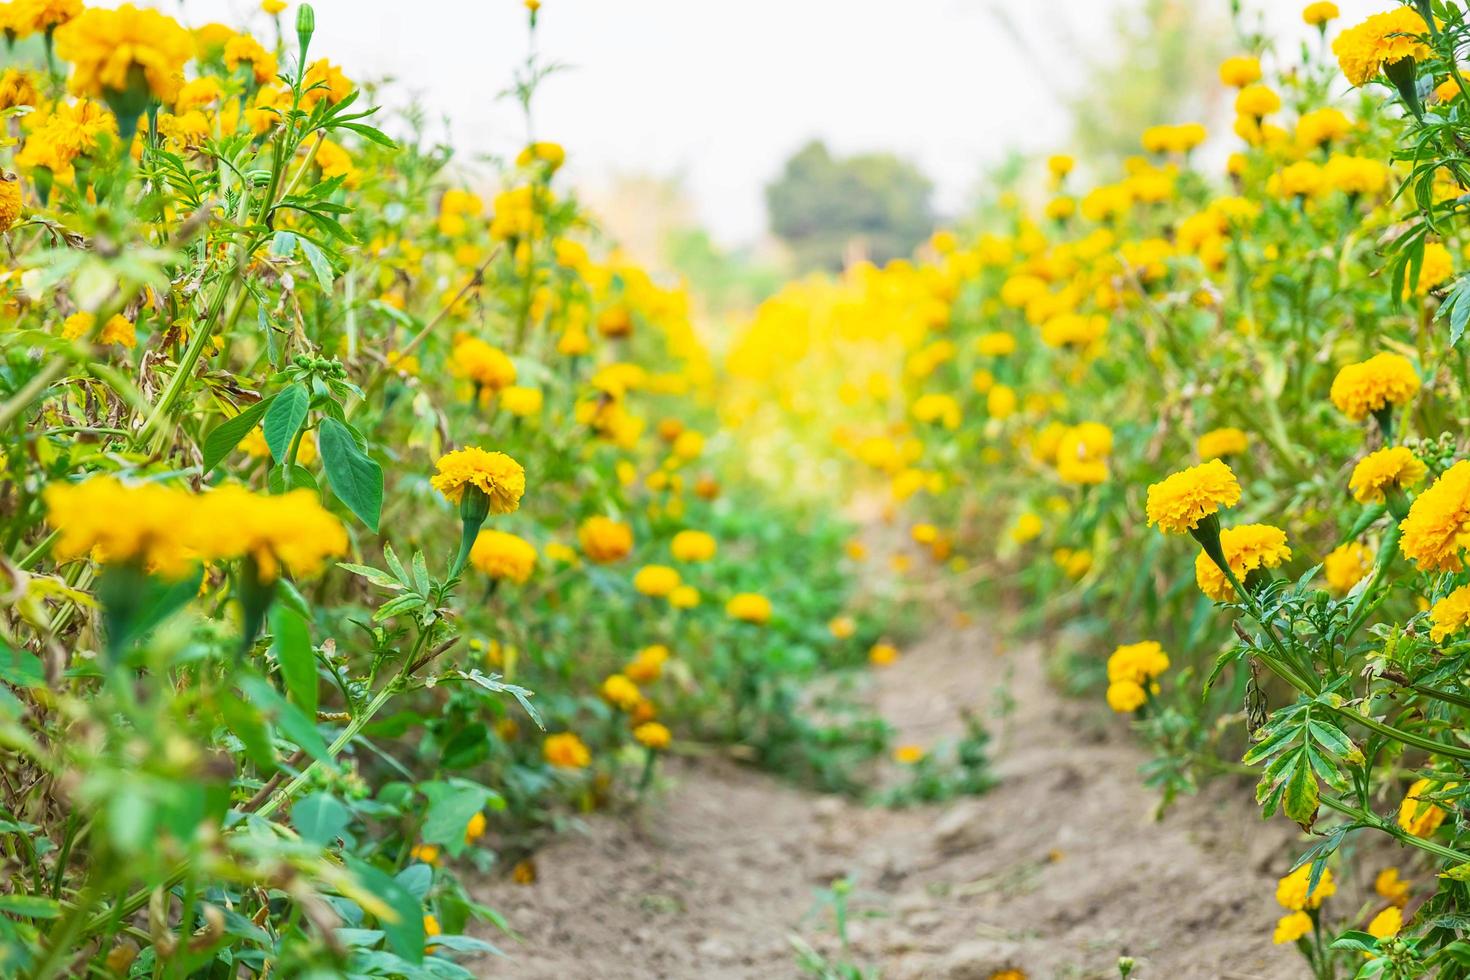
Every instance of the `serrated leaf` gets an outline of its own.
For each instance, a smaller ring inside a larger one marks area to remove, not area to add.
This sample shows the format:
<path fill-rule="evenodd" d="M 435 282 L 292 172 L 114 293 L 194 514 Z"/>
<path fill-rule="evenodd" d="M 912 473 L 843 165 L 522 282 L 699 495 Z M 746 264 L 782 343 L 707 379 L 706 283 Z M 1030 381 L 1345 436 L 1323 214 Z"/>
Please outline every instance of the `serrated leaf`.
<path fill-rule="evenodd" d="M 240 441 L 257 425 L 277 396 L 273 395 L 258 402 L 212 429 L 206 438 L 202 450 L 202 472 L 207 475 L 234 450 Z"/>
<path fill-rule="evenodd" d="M 383 495 L 383 474 L 380 465 L 361 451 L 347 426 L 334 418 L 322 419 L 318 432 L 318 443 L 324 469 L 333 492 L 346 506 L 374 532 L 378 531 Z"/>

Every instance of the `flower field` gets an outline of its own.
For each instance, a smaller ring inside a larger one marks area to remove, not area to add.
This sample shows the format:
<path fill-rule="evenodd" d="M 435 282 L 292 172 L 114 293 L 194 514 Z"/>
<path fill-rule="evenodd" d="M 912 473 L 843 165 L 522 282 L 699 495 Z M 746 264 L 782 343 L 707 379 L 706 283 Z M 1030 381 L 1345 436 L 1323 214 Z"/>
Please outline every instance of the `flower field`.
<path fill-rule="evenodd" d="M 510 87 L 528 138 L 493 174 L 426 134 L 421 112 L 386 110 L 320 46 L 312 6 L 267 0 L 247 29 L 71 0 L 0 2 L 8 53 L 0 104 L 0 977 L 449 977 L 515 974 L 518 930 L 486 896 L 539 887 L 538 855 L 599 820 L 642 819 L 712 757 L 774 775 L 784 794 L 832 793 L 854 825 L 890 812 L 903 828 L 927 827 L 941 808 L 1045 773 L 995 772 L 1014 712 L 1053 741 L 1071 729 L 1008 704 L 999 660 L 978 655 L 907 673 L 909 643 L 983 622 L 994 645 L 1045 658 L 1054 685 L 1125 726 L 1147 761 L 1108 777 L 1138 791 L 1161 820 L 1205 820 L 1195 794 L 1229 792 L 1294 842 L 1273 866 L 1277 925 L 1238 943 L 1297 954 L 1290 977 L 1470 977 L 1470 440 L 1470 363 L 1462 338 L 1470 321 L 1470 90 L 1457 64 L 1470 42 L 1464 4 L 1422 0 L 1345 24 L 1333 3 L 1309 3 L 1300 47 L 1255 32 L 1242 15 L 1216 83 L 1234 126 L 1159 119 L 1121 166 L 1060 153 L 1034 163 L 1029 193 L 997 193 L 984 218 L 935 232 L 911 257 L 792 279 L 722 332 L 687 283 L 638 265 L 564 176 L 568 147 L 531 137 L 538 87 L 557 67 L 536 55 L 537 27 L 557 6 L 524 3 L 529 55 Z M 849 878 L 822 892 L 837 940 L 794 943 L 786 972 L 843 979 L 891 975 L 849 940 Z M 954 686 L 959 722 L 941 729 L 895 723 L 881 701 L 938 695 Z M 1124 924 L 1095 976 L 1160 976 Z M 1005 980 L 1048 975 L 1021 950 L 950 975 Z M 1174 976 L 1225 976 L 1223 960 L 1176 966 Z"/>

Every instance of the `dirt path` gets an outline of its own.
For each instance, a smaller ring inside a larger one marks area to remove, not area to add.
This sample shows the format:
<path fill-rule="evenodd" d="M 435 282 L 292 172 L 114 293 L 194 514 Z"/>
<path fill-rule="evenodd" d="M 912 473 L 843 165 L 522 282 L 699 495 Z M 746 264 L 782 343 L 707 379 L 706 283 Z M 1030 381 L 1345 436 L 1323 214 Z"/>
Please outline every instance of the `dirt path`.
<path fill-rule="evenodd" d="M 1290 865 L 1293 832 L 1282 820 L 1263 825 L 1239 786 L 1218 785 L 1175 806 L 1163 823 L 1152 822 L 1156 798 L 1142 788 L 1136 770 L 1145 758 L 1118 720 L 1097 706 L 1063 699 L 1046 682 L 1036 649 L 1000 654 L 974 629 L 916 648 L 879 680 L 878 705 L 906 740 L 927 745 L 958 730 L 958 708 L 988 712 L 1002 677 L 1016 705 L 993 746 L 999 786 L 981 797 L 903 811 L 880 811 L 806 793 L 727 763 L 683 763 L 672 769 L 667 795 L 633 818 L 593 818 L 585 835 L 564 837 L 538 855 L 539 882 L 529 886 L 487 881 L 477 898 L 504 912 L 525 941 L 502 943 L 513 959 L 483 963 L 484 976 L 527 978 L 770 978 L 798 975 L 788 936 L 797 931 L 819 948 L 831 947 L 830 918 L 817 910 L 816 893 L 842 874 L 856 877 L 855 959 L 881 968 L 884 979 L 984 980 L 1006 966 L 1024 969 L 1031 979 L 1113 977 L 1119 954 L 1133 955 L 1142 980 L 1298 978 L 1304 970 L 1293 949 L 1272 947 L 1274 878 Z"/>

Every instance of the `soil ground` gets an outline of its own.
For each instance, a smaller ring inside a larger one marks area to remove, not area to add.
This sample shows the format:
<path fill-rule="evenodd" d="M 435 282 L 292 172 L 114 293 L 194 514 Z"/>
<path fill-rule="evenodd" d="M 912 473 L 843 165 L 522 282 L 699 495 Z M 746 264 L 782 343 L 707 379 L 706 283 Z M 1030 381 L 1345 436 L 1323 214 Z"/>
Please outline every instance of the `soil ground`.
<path fill-rule="evenodd" d="M 840 875 L 855 878 L 852 961 L 880 969 L 886 979 L 987 980 L 998 969 L 1019 968 L 1031 979 L 1115 977 L 1118 955 L 1133 955 L 1140 980 L 1283 980 L 1305 976 L 1305 964 L 1291 947 L 1273 947 L 1275 878 L 1290 867 L 1300 835 L 1282 818 L 1263 824 L 1244 785 L 1222 779 L 1154 821 L 1157 801 L 1136 772 L 1146 758 L 1121 721 L 1099 705 L 1064 698 L 1045 679 L 1041 653 L 1033 647 L 1001 653 L 982 629 L 967 629 L 921 644 L 878 678 L 875 698 L 903 741 L 929 745 L 961 731 L 960 709 L 987 712 L 1002 682 L 1016 705 L 991 743 L 998 785 L 986 795 L 904 810 L 882 810 L 806 792 L 721 759 L 671 762 L 664 796 L 632 815 L 593 817 L 581 834 L 564 835 L 537 856 L 538 882 L 483 881 L 476 897 L 505 913 L 520 939 L 493 937 L 510 956 L 479 963 L 484 976 L 515 978 L 731 978 L 799 977 L 789 937 L 795 932 L 823 952 L 834 948 L 831 917 L 817 896 Z"/>

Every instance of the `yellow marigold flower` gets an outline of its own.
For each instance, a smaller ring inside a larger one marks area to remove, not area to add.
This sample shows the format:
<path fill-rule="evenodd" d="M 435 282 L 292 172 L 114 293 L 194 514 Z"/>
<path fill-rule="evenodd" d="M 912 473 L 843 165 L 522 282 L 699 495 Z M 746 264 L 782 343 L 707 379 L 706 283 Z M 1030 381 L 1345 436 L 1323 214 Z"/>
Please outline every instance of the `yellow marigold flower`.
<path fill-rule="evenodd" d="M 1303 113 L 1296 125 L 1295 135 L 1299 143 L 1308 147 L 1318 147 L 1347 135 L 1352 129 L 1352 121 L 1343 113 L 1334 107 L 1325 107 Z"/>
<path fill-rule="evenodd" d="M 696 588 L 687 584 L 683 584 L 670 593 L 668 599 L 671 606 L 678 609 L 690 609 L 695 608 L 700 604 L 701 598 L 700 594 Z"/>
<path fill-rule="evenodd" d="M 1470 523 L 1470 459 L 1456 463 L 1443 473 L 1432 485 L 1417 496 L 1400 526 L 1401 531 L 1400 550 L 1425 572 L 1456 571 L 1464 567 L 1459 557 L 1466 525 Z"/>
<path fill-rule="evenodd" d="M 231 485 L 216 489 L 200 496 L 200 508 L 194 519 L 205 542 L 201 549 L 210 558 L 225 559 L 240 556 L 252 559 L 262 580 L 274 581 L 283 566 L 295 575 L 307 577 L 318 574 L 329 559 L 346 554 L 348 545 L 347 533 L 338 518 L 322 507 L 317 495 L 309 489 L 298 489 L 282 495 L 257 495 L 242 487 Z"/>
<path fill-rule="evenodd" d="M 1169 659 L 1159 643 L 1151 640 L 1117 646 L 1107 661 L 1107 674 L 1110 682 L 1129 681 L 1140 684 L 1155 679 L 1169 668 Z"/>
<path fill-rule="evenodd" d="M 75 94 L 93 97 L 148 94 L 159 101 L 171 103 L 182 82 L 183 65 L 194 56 L 194 38 L 171 17 L 126 3 L 112 10 L 98 7 L 88 8 L 55 30 L 55 56 L 73 65 L 67 87 Z M 135 110 L 130 103 L 119 107 L 119 115 Z M 146 94 L 134 91 L 139 79 L 146 85 Z M 146 105 L 140 99 L 135 109 L 140 113 Z"/>
<path fill-rule="evenodd" d="M 1235 102 L 1236 112 L 1242 116 L 1259 119 L 1274 113 L 1281 108 L 1281 97 L 1272 89 L 1262 84 L 1251 84 L 1240 90 Z"/>
<path fill-rule="evenodd" d="M 756 593 L 738 593 L 730 598 L 726 604 L 725 610 L 727 615 L 734 619 L 758 625 L 763 625 L 768 622 L 772 614 L 772 606 L 768 599 Z"/>
<path fill-rule="evenodd" d="M 339 67 L 323 57 L 310 65 L 303 80 L 302 103 L 309 108 L 324 100 L 330 103 L 342 102 L 351 92 L 353 86 Z"/>
<path fill-rule="evenodd" d="M 1337 5 L 1329 0 L 1319 0 L 1308 4 L 1303 10 L 1302 16 L 1305 23 L 1310 26 L 1322 27 L 1328 22 L 1337 18 L 1341 14 Z"/>
<path fill-rule="evenodd" d="M 23 210 L 23 201 L 19 177 L 0 168 L 0 233 L 7 231 L 19 220 Z"/>
<path fill-rule="evenodd" d="M 1322 168 L 1313 161 L 1303 160 L 1287 166 L 1273 176 L 1267 185 L 1271 190 L 1281 196 L 1303 198 L 1312 197 L 1320 193 L 1325 185 L 1325 175 Z"/>
<path fill-rule="evenodd" d="M 1044 322 L 1041 328 L 1042 341 L 1049 347 L 1081 351 L 1088 350 L 1098 344 L 1106 332 L 1108 323 L 1105 317 L 1098 315 L 1084 315 L 1072 313 L 1065 313 L 1051 318 Z"/>
<path fill-rule="evenodd" d="M 1009 533 L 1012 540 L 1018 543 L 1025 543 L 1039 537 L 1045 528 L 1040 516 L 1030 512 L 1024 512 L 1017 518 Z"/>
<path fill-rule="evenodd" d="M 1415 291 L 1419 295 L 1424 295 L 1448 281 L 1454 275 L 1454 262 L 1450 251 L 1441 242 L 1429 242 L 1424 247 L 1422 264 Z M 1406 282 L 1406 297 L 1408 286 Z"/>
<path fill-rule="evenodd" d="M 487 820 L 482 811 L 477 811 L 466 824 L 464 839 L 466 844 L 472 844 L 485 834 L 487 826 Z"/>
<path fill-rule="evenodd" d="M 671 541 L 670 548 L 673 555 L 677 560 L 685 562 L 701 562 L 711 560 L 717 552 L 717 543 L 714 537 L 705 532 L 696 530 L 684 530 L 677 533 Z"/>
<path fill-rule="evenodd" d="M 681 433 L 674 441 L 670 452 L 677 458 L 686 462 L 696 459 L 702 454 L 704 446 L 704 438 L 701 433 L 690 430 Z"/>
<path fill-rule="evenodd" d="M 1275 896 L 1279 904 L 1284 908 L 1294 911 L 1300 911 L 1319 908 L 1324 900 L 1337 892 L 1331 869 L 1324 869 L 1315 889 L 1308 895 L 1308 888 L 1311 876 L 1312 864 L 1308 863 L 1298 868 L 1279 880 Z"/>
<path fill-rule="evenodd" d="M 648 748 L 656 750 L 666 749 L 670 744 L 672 739 L 670 730 L 660 722 L 650 721 L 641 724 L 634 728 L 633 735 L 636 741 Z"/>
<path fill-rule="evenodd" d="M 471 445 L 442 455 L 436 463 L 437 473 L 431 479 L 431 485 L 452 503 L 460 503 L 467 488 L 474 488 L 485 494 L 489 501 L 490 513 L 501 514 L 513 512 L 518 508 L 526 487 L 525 471 L 519 463 L 504 453 L 488 451 Z"/>
<path fill-rule="evenodd" d="M 1048 157 L 1047 166 L 1053 177 L 1060 179 L 1071 173 L 1075 166 L 1075 159 L 1069 155 L 1059 154 Z"/>
<path fill-rule="evenodd" d="M 1016 341 L 1014 335 L 1003 331 L 991 331 L 980 335 L 974 342 L 974 346 L 977 353 L 987 356 L 1004 356 L 1013 353 L 1016 348 Z"/>
<path fill-rule="evenodd" d="M 509 414 L 518 418 L 525 418 L 539 414 L 543 406 L 543 393 L 539 388 L 511 385 L 502 389 L 499 393 L 499 406 Z"/>
<path fill-rule="evenodd" d="M 1259 60 L 1252 56 L 1241 55 L 1228 58 L 1219 66 L 1219 77 L 1222 83 L 1233 88 L 1241 89 L 1260 80 L 1262 73 Z"/>
<path fill-rule="evenodd" d="M 661 644 L 655 644 L 640 649 L 625 667 L 623 673 L 630 679 L 638 683 L 647 683 L 656 680 L 661 676 L 663 668 L 670 655 L 668 647 Z"/>
<path fill-rule="evenodd" d="M 1044 209 L 1045 217 L 1055 221 L 1065 221 L 1073 216 L 1077 210 L 1077 203 L 1074 197 L 1060 195 L 1048 201 Z"/>
<path fill-rule="evenodd" d="M 1171 475 L 1164 480 L 1149 487 L 1147 498 L 1147 522 L 1150 526 L 1157 524 L 1163 533 L 1184 533 L 1195 529 L 1202 520 L 1217 513 L 1222 506 L 1231 507 L 1240 500 L 1241 489 L 1230 467 L 1220 460 L 1211 460 Z"/>
<path fill-rule="evenodd" d="M 890 665 L 898 659 L 899 652 L 896 646 L 887 642 L 878 642 L 871 647 L 868 654 L 869 663 L 881 667 Z"/>
<path fill-rule="evenodd" d="M 1411 6 L 1401 6 L 1390 11 L 1369 16 L 1361 23 L 1343 32 L 1333 42 L 1333 51 L 1345 76 L 1355 86 L 1361 86 L 1377 77 L 1387 67 L 1406 59 L 1423 60 L 1431 55 L 1431 49 L 1418 39 L 1428 33 L 1428 27 L 1420 15 Z"/>
<path fill-rule="evenodd" d="M 1436 602 L 1430 610 L 1430 617 L 1432 625 L 1430 636 L 1433 642 L 1439 643 L 1451 635 L 1463 631 L 1470 623 L 1470 585 L 1458 587 L 1443 598 Z"/>
<path fill-rule="evenodd" d="M 518 584 L 526 582 L 534 569 L 537 559 L 536 549 L 531 543 L 514 534 L 488 529 L 479 532 L 470 553 L 470 561 L 473 566 L 494 580 L 508 580 Z"/>
<path fill-rule="evenodd" d="M 536 864 L 530 858 L 517 862 L 512 871 L 512 879 L 516 884 L 527 885 L 535 883 L 537 876 Z"/>
<path fill-rule="evenodd" d="M 9 4 L 11 20 L 4 25 L 20 37 L 53 30 L 78 16 L 83 10 L 82 0 L 17 0 Z"/>
<path fill-rule="evenodd" d="M 624 711 L 631 711 L 643 700 L 641 692 L 635 683 L 624 674 L 612 674 L 605 679 L 601 687 L 601 694 L 605 700 Z"/>
<path fill-rule="evenodd" d="M 1372 570 L 1373 554 L 1369 548 L 1358 542 L 1348 542 L 1337 547 L 1325 557 L 1323 564 L 1324 575 L 1331 590 L 1338 595 L 1345 595 Z"/>
<path fill-rule="evenodd" d="M 620 560 L 631 552 L 633 545 L 632 529 L 628 525 L 603 516 L 594 516 L 583 521 L 578 530 L 578 541 L 582 551 L 590 561 L 600 564 L 605 564 Z"/>
<path fill-rule="evenodd" d="M 1390 905 L 1375 916 L 1368 925 L 1366 931 L 1377 939 L 1386 939 L 1397 935 L 1403 926 L 1403 919 L 1401 910 L 1396 906 Z"/>
<path fill-rule="evenodd" d="M 1387 187 L 1390 177 L 1390 171 L 1382 162 L 1370 158 L 1334 154 L 1323 167 L 1324 180 L 1334 189 L 1349 195 L 1377 195 Z M 1423 270 L 1421 269 L 1420 284 L 1424 282 Z M 1426 260 L 1430 254 L 1426 245 Z"/>
<path fill-rule="evenodd" d="M 525 147 L 518 155 L 516 161 L 517 166 L 526 167 L 534 163 L 542 164 L 550 171 L 554 171 L 560 168 L 565 160 L 565 150 L 561 145 L 553 142 L 533 142 Z"/>
<path fill-rule="evenodd" d="M 1380 871 L 1374 881 L 1374 890 L 1380 897 L 1394 905 L 1401 907 L 1407 903 L 1410 890 L 1409 884 L 1401 878 L 1398 869 L 1392 865 Z"/>
<path fill-rule="evenodd" d="M 484 389 L 498 391 L 514 383 L 518 373 L 512 360 L 502 351 L 477 338 L 465 337 L 454 345 L 450 360 L 450 369 L 453 376 L 465 379 Z"/>
<path fill-rule="evenodd" d="M 1446 811 L 1435 803 L 1422 799 L 1438 792 L 1446 792 L 1456 787 L 1457 783 L 1451 782 L 1435 789 L 1436 783 L 1428 778 L 1420 778 L 1411 785 L 1400 807 L 1397 819 L 1398 825 L 1407 832 L 1421 838 L 1428 838 L 1438 829 L 1447 815 Z"/>
<path fill-rule="evenodd" d="M 286 0 L 262 0 L 261 4 L 261 8 L 266 14 L 274 16 L 284 11 L 287 7 Z"/>
<path fill-rule="evenodd" d="M 893 757 L 899 764 L 914 765 L 922 761 L 926 755 L 925 750 L 920 746 L 912 744 L 906 744 L 895 747 Z"/>
<path fill-rule="evenodd" d="M 962 419 L 961 409 L 957 400 L 950 395 L 939 393 L 929 393 L 916 398 L 910 411 L 917 421 L 925 423 L 940 423 L 947 429 L 954 430 L 958 428 Z"/>
<path fill-rule="evenodd" d="M 1304 911 L 1296 911 L 1283 916 L 1276 925 L 1273 936 L 1273 943 L 1279 944 L 1293 943 L 1311 933 L 1313 928 L 1312 918 Z"/>
<path fill-rule="evenodd" d="M 681 583 L 681 579 L 678 571 L 670 566 L 662 565 L 645 565 L 636 572 L 633 579 L 634 588 L 640 593 L 653 597 L 668 597 Z"/>
<path fill-rule="evenodd" d="M 1264 524 L 1250 524 L 1224 529 L 1220 536 L 1221 547 L 1232 571 L 1243 584 L 1250 571 L 1274 568 L 1291 558 L 1291 550 L 1288 545 L 1285 532 L 1278 528 Z M 1234 591 L 1228 580 L 1214 561 L 1202 551 L 1196 556 L 1195 567 L 1197 585 L 1205 595 L 1216 601 L 1227 601 L 1234 598 Z"/>
<path fill-rule="evenodd" d="M 1085 422 L 1066 429 L 1058 443 L 1056 461 L 1057 475 L 1063 482 L 1073 484 L 1099 484 L 1105 481 L 1109 475 L 1107 459 L 1113 449 L 1113 433 L 1107 426 L 1094 422 Z"/>
<path fill-rule="evenodd" d="M 590 764 L 591 758 L 588 748 L 576 734 L 568 732 L 550 735 L 543 741 L 543 756 L 549 765 L 560 768 L 580 769 L 585 768 Z"/>
<path fill-rule="evenodd" d="M 128 349 L 134 349 L 137 343 L 135 325 L 121 314 L 114 314 L 104 325 L 98 337 L 98 342 L 102 344 L 110 344 L 117 343 Z"/>
<path fill-rule="evenodd" d="M 133 562 L 167 577 L 178 577 L 189 568 L 198 555 L 185 535 L 194 521 L 195 497 L 187 492 L 151 482 L 129 486 L 110 476 L 93 476 L 77 484 L 52 483 L 42 491 L 50 525 L 59 533 L 54 549 L 55 558 L 63 561 L 90 555 L 93 559 L 107 564 Z"/>
<path fill-rule="evenodd" d="M 1197 452 L 1202 460 L 1217 459 L 1245 453 L 1249 443 L 1249 437 L 1242 429 L 1231 427 L 1222 427 L 1207 432 L 1200 436 L 1197 445 Z"/>
<path fill-rule="evenodd" d="M 829 621 L 828 626 L 829 633 L 836 639 L 849 639 L 856 633 L 856 623 L 852 617 L 843 615 L 835 617 Z"/>
<path fill-rule="evenodd" d="M 1106 700 L 1111 709 L 1119 713 L 1131 713 L 1144 705 L 1147 700 L 1147 694 L 1143 686 L 1133 681 L 1125 680 L 1110 683 L 1106 692 Z"/>
<path fill-rule="evenodd" d="M 1357 463 L 1350 478 L 1349 486 L 1355 500 L 1361 503 L 1375 503 L 1384 501 L 1386 491 L 1413 486 L 1422 481 L 1428 469 L 1408 448 L 1396 446 L 1381 449 L 1369 454 Z"/>
<path fill-rule="evenodd" d="M 80 311 L 67 317 L 62 323 L 62 338 L 66 340 L 75 340 L 83 338 L 89 334 L 95 324 L 95 317 L 90 312 Z"/>
<path fill-rule="evenodd" d="M 425 864 L 436 865 L 440 862 L 440 850 L 437 845 L 420 842 L 414 845 L 410 851 L 410 857 Z"/>

